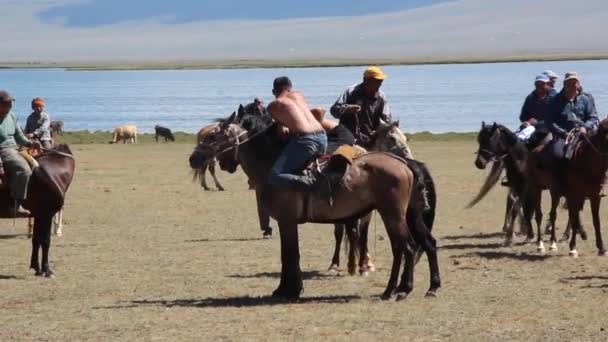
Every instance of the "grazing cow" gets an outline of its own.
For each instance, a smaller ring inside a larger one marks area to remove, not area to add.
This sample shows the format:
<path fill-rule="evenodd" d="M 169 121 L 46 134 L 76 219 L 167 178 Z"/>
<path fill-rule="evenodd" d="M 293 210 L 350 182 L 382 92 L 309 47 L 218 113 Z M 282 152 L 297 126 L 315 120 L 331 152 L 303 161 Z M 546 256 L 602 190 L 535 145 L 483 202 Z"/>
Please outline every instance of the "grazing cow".
<path fill-rule="evenodd" d="M 165 141 L 165 142 L 170 141 L 174 142 L 175 138 L 173 134 L 169 128 L 164 127 L 157 125 L 155 127 L 155 139 L 157 143 L 160 136 L 164 137 Z"/>
<path fill-rule="evenodd" d="M 51 121 L 50 123 L 50 127 L 52 137 L 54 134 L 63 135 L 64 130 L 63 129 L 63 121 Z"/>
<path fill-rule="evenodd" d="M 128 139 L 132 144 L 137 144 L 137 127 L 134 125 L 123 125 L 115 128 L 113 132 L 113 140 L 109 144 L 117 144 L 118 140 L 122 140 L 124 145 Z"/>

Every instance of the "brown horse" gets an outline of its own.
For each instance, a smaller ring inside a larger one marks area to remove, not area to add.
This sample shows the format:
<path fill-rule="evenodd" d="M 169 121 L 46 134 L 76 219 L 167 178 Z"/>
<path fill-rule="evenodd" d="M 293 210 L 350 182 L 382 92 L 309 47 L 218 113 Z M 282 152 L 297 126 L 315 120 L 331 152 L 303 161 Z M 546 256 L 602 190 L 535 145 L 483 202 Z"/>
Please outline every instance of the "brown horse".
<path fill-rule="evenodd" d="M 53 216 L 63 208 L 65 195 L 71 183 L 74 174 L 75 160 L 68 146 L 62 143 L 36 157 L 39 166 L 34 169 L 28 186 L 27 200 L 22 205 L 29 210 L 34 218 L 34 228 L 32 240 L 32 251 L 30 268 L 34 269 L 36 275 L 50 277 L 54 274 L 49 265 L 49 254 L 51 238 L 51 228 Z M 0 213 L 1 218 L 11 218 L 7 209 L 10 201 L 8 190 L 4 190 L 0 195 L 0 208 L 4 208 Z M 39 263 L 39 252 L 42 248 L 42 264 Z"/>
<path fill-rule="evenodd" d="M 354 159 L 343 175 L 342 181 L 333 188 L 333 206 L 327 198 L 316 193 L 305 193 L 273 186 L 267 183 L 268 174 L 283 145 L 277 137 L 275 130 L 261 124 L 261 120 L 254 118 L 240 125 L 234 124 L 236 116 L 232 116 L 220 124 L 220 129 L 213 138 L 221 168 L 234 173 L 239 163 L 248 177 L 253 179 L 262 197 L 262 201 L 269 214 L 278 221 L 280 234 L 282 267 L 280 284 L 273 294 L 278 297 L 299 298 L 303 288 L 299 258 L 298 225 L 305 222 L 324 223 L 339 223 L 364 216 L 377 209 L 383 221 L 392 246 L 393 262 L 390 278 L 382 297 L 388 300 L 396 289 L 397 300 L 406 298 L 413 288 L 413 274 L 415 259 L 414 240 L 422 247 L 428 255 L 431 274 L 431 285 L 426 295 L 433 296 L 440 285 L 440 281 L 435 242 L 421 218 L 423 208 L 408 208 L 414 182 L 413 172 L 404 166 L 406 162 L 398 157 L 383 153 L 369 153 Z M 205 158 L 205 151 L 197 147 L 190 157 L 190 166 L 197 169 Z M 401 283 L 397 284 L 402 259 L 405 254 L 405 263 Z M 420 203 L 419 199 L 413 198 L 416 203 Z"/>
<path fill-rule="evenodd" d="M 608 169 L 608 119 L 604 119 L 600 123 L 596 134 L 590 137 L 581 134 L 582 139 L 572 159 L 565 163 L 561 180 L 562 188 L 567 200 L 569 217 L 572 227 L 572 232 L 569 246 L 570 250 L 569 254 L 574 257 L 579 256 L 576 247 L 576 234 L 580 233 L 585 239 L 580 220 L 580 212 L 583 208 L 584 201 L 588 198 L 590 202 L 590 206 L 595 233 L 598 255 L 604 256 L 606 252 L 602 238 L 599 211 L 601 199 L 601 191 Z"/>
<path fill-rule="evenodd" d="M 218 191 L 224 191 L 224 189 L 217 178 L 215 172 L 216 159 L 214 155 L 209 154 L 209 155 L 205 162 L 198 169 L 194 170 L 194 179 L 198 178 L 200 180 L 201 184 L 205 191 L 209 191 L 210 189 L 207 184 L 206 179 L 206 172 L 208 168 L 214 181 L 216 187 Z M 210 135 L 214 133 L 218 129 L 219 123 L 214 123 L 201 128 L 197 134 L 197 145 L 204 144 Z M 207 152 L 212 153 L 211 148 Z"/>

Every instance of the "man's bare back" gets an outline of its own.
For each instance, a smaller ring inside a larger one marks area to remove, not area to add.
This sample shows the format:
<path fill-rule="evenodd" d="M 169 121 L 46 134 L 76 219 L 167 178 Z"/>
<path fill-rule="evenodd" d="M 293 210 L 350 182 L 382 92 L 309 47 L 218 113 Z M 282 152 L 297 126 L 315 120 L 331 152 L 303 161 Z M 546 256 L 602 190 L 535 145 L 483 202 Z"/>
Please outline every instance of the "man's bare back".
<path fill-rule="evenodd" d="M 285 91 L 277 97 L 274 101 L 270 103 L 267 109 L 275 120 L 287 128 L 291 134 L 306 134 L 321 131 L 324 129 L 312 113 L 303 95 L 296 91 Z"/>

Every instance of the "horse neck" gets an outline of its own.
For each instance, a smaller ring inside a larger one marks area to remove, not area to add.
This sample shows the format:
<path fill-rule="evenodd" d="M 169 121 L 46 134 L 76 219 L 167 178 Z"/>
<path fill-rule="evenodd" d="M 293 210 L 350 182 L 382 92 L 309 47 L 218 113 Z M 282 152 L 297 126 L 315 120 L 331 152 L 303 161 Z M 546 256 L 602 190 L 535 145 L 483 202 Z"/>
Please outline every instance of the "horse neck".
<path fill-rule="evenodd" d="M 507 154 L 505 158 L 505 165 L 507 176 L 511 179 L 515 176 L 523 176 L 524 170 L 524 166 L 527 160 L 527 151 L 523 143 L 519 139 L 509 132 L 504 132 L 504 139 L 503 143 L 507 146 Z"/>
<path fill-rule="evenodd" d="M 259 153 L 252 143 L 246 143 L 239 146 L 238 157 L 239 163 L 248 177 L 258 184 L 265 182 L 267 177 L 274 162 L 263 158 L 259 158 Z"/>
<path fill-rule="evenodd" d="M 601 142 L 600 139 L 604 139 L 602 134 L 597 134 L 592 137 L 582 146 L 579 154 L 575 156 L 574 164 L 580 166 L 581 173 L 586 174 L 592 178 L 598 178 L 603 180 L 608 169 L 608 158 L 607 151 L 605 152 L 598 148 Z"/>

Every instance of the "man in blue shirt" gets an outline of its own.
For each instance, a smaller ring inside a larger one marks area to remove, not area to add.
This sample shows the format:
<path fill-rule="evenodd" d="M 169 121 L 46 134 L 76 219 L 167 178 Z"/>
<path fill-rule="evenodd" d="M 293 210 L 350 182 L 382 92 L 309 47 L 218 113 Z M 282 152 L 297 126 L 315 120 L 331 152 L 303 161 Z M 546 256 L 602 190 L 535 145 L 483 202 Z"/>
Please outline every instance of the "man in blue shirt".
<path fill-rule="evenodd" d="M 544 123 L 547 113 L 549 100 L 553 97 L 550 93 L 551 88 L 549 84 L 550 79 L 547 75 L 541 74 L 535 78 L 535 88 L 526 98 L 522 107 L 519 119 L 521 122 L 520 130 L 515 134 L 522 140 L 527 140 L 538 127 Z"/>

